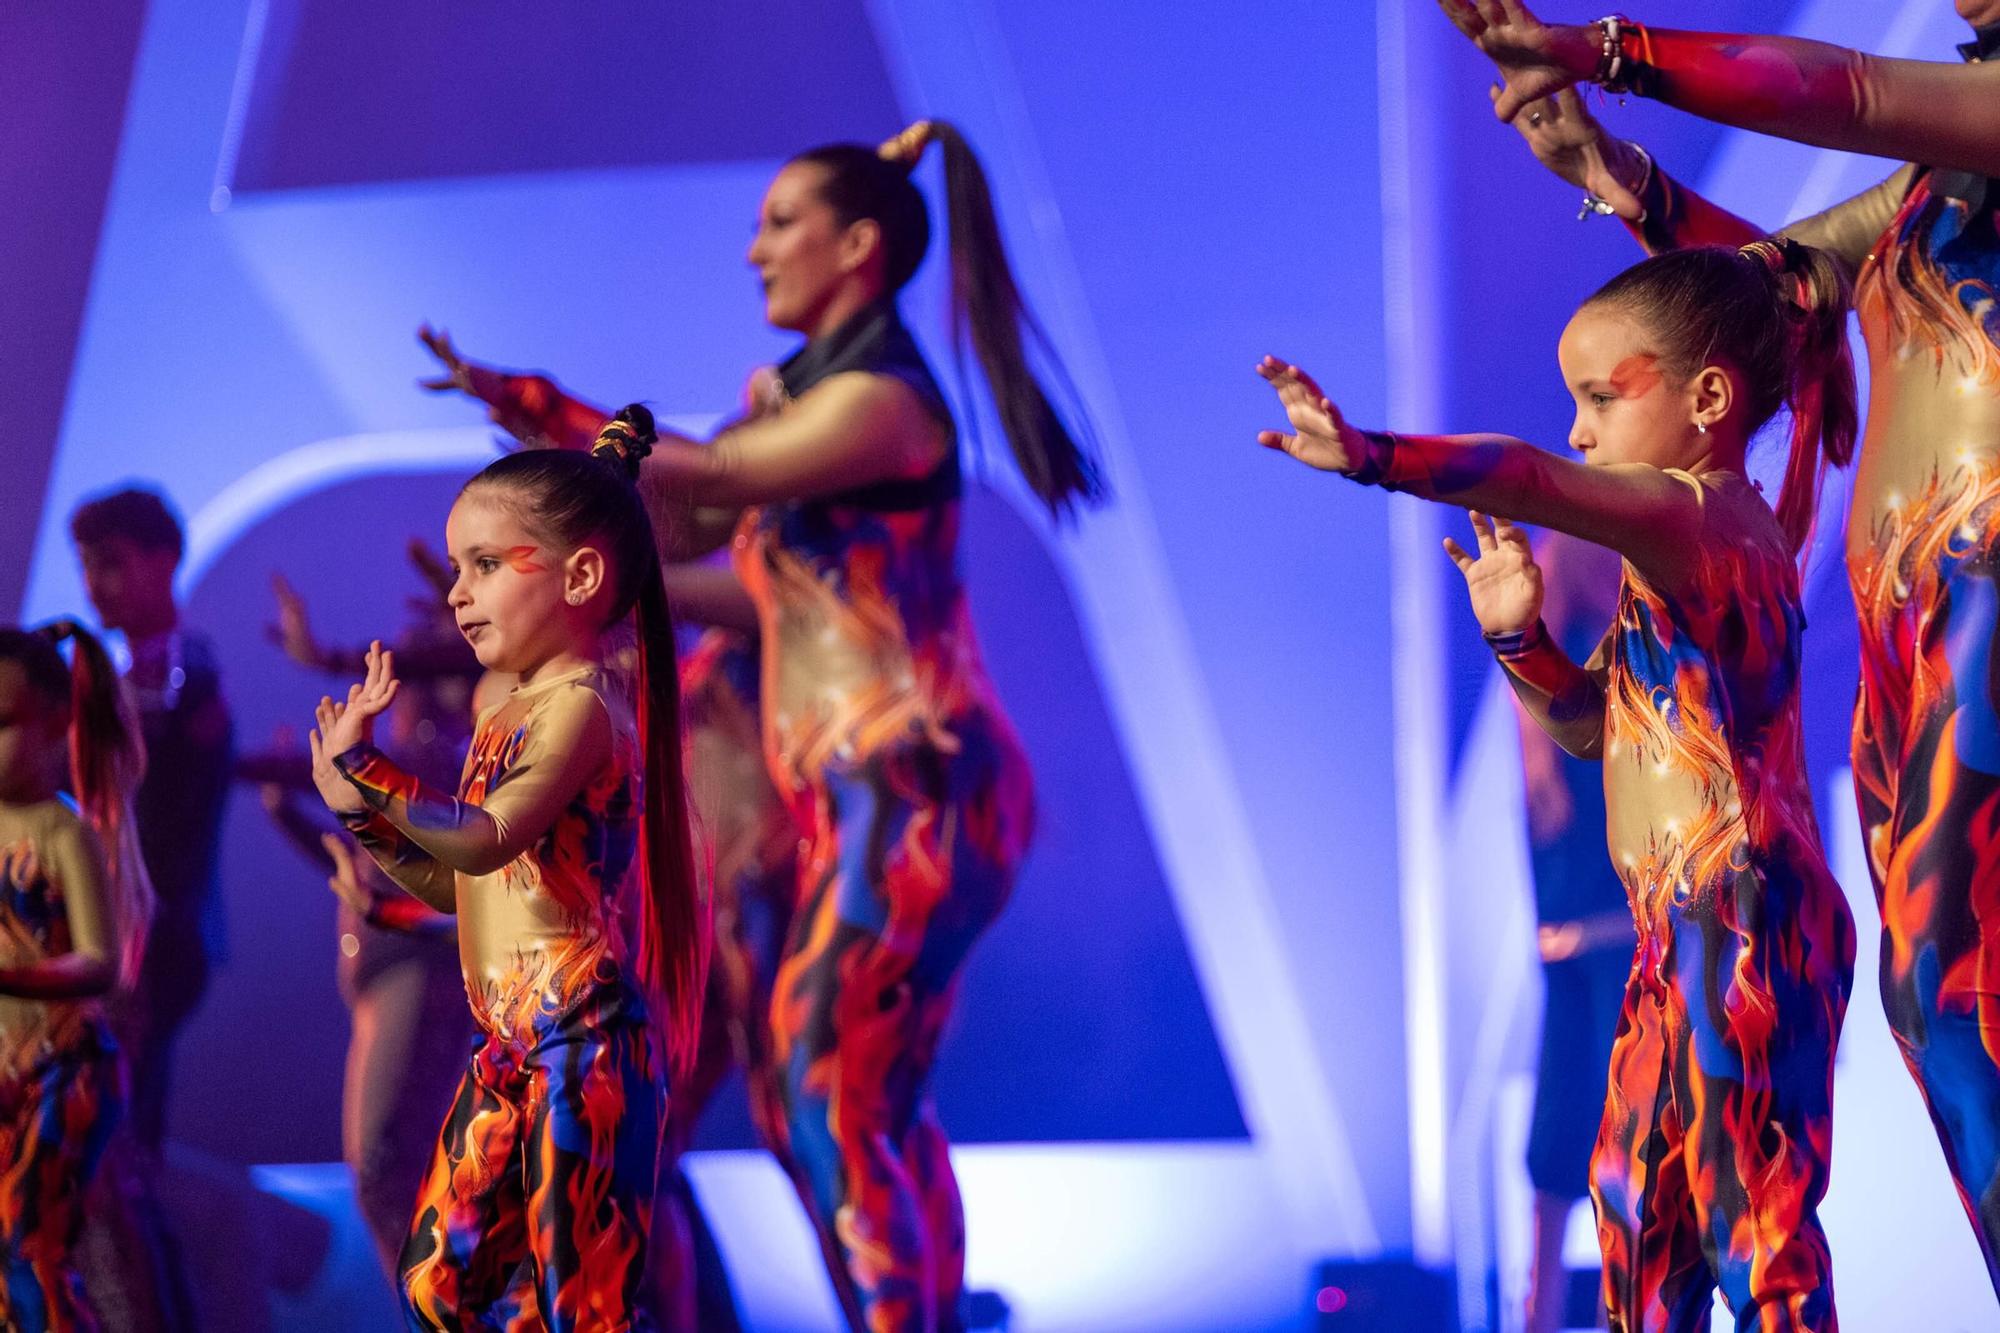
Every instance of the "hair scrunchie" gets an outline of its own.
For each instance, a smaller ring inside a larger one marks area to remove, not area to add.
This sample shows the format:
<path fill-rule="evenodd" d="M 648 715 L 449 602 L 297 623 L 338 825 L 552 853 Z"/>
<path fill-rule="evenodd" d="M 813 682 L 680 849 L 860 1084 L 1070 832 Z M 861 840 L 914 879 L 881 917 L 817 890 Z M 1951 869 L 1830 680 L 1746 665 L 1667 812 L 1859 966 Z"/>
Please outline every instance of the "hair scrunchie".
<path fill-rule="evenodd" d="M 914 169 L 935 134 L 932 120 L 924 119 L 916 121 L 878 147 L 877 154 L 885 161 L 902 166 L 907 170 Z"/>
<path fill-rule="evenodd" d="M 652 413 L 644 405 L 635 403 L 624 407 L 603 426 L 590 451 L 593 457 L 617 467 L 628 480 L 637 481 L 643 460 L 650 454 L 658 438 Z"/>

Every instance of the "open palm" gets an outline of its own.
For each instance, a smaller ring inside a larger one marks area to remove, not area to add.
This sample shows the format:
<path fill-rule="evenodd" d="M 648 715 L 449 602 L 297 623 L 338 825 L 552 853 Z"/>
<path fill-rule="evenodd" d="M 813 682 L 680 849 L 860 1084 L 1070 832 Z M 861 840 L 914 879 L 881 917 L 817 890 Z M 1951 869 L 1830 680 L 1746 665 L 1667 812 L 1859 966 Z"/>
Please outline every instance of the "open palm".
<path fill-rule="evenodd" d="M 1531 627 L 1541 614 L 1544 590 L 1542 572 L 1533 559 L 1526 533 L 1510 522 L 1469 510 L 1477 546 L 1476 556 L 1448 537 L 1443 541 L 1446 551 L 1465 579 L 1473 611 L 1484 633 L 1492 635 L 1516 633 Z"/>
<path fill-rule="evenodd" d="M 1257 366 L 1257 372 L 1277 392 L 1292 432 L 1262 431 L 1257 438 L 1260 445 L 1284 452 L 1314 468 L 1327 471 L 1352 472 L 1367 458 L 1367 443 L 1358 431 L 1347 423 L 1311 376 L 1297 366 L 1267 355 Z"/>

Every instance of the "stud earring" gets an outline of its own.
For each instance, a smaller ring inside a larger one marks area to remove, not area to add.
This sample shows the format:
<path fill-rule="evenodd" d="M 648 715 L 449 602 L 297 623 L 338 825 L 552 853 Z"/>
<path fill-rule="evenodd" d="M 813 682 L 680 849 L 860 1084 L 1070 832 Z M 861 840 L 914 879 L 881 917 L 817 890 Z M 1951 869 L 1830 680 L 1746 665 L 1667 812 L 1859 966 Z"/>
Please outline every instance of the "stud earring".
<path fill-rule="evenodd" d="M 1696 423 L 1698 432 L 1704 435 L 1708 434 L 1706 424 L 1701 422 Z"/>
<path fill-rule="evenodd" d="M 573 590 L 567 593 L 566 598 L 567 602 L 573 606 L 581 605 L 585 599 L 581 591 Z"/>

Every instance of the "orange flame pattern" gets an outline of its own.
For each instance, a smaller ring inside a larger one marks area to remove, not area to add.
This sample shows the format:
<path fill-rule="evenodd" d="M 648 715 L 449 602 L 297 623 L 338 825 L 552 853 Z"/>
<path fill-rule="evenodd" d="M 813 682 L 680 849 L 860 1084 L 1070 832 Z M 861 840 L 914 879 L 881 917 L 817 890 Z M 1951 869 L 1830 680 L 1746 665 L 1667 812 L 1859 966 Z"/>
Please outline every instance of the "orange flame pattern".
<path fill-rule="evenodd" d="M 124 1074 L 120 1058 L 101 1023 L 81 1029 L 63 1053 L 49 1056 L 0 1088 L 0 1328 L 48 1330 L 52 1333 L 95 1333 L 101 1326 L 85 1295 L 74 1257 L 84 1218 L 84 1196 L 122 1111 Z"/>
<path fill-rule="evenodd" d="M 406 1312 L 413 1328 L 444 1331 L 476 1326 L 568 1331 L 633 1328 L 667 1107 L 642 1000 L 615 972 L 566 1013 L 539 1012 L 533 1032 L 485 1037 L 461 1083 L 424 1186 L 400 1265 Z"/>
<path fill-rule="evenodd" d="M 1824 862 L 1805 775 L 1798 693 L 1801 630 L 1797 571 L 1770 510 L 1739 476 L 1702 476 L 1707 517 L 1700 564 L 1685 589 L 1656 588 L 1628 564 L 1614 633 L 1606 701 L 1605 758 L 1612 855 L 1626 884 L 1640 937 L 1611 1061 L 1609 1096 L 1591 1170 L 1612 1328 L 1627 1331 L 1700 1327 L 1717 1286 L 1745 1329 L 1834 1329 L 1828 1245 L 1817 1219 L 1830 1157 L 1833 1058 L 1851 981 L 1854 935 L 1845 901 Z"/>
<path fill-rule="evenodd" d="M 1932 1113 L 1953 1177 L 1996 1286 L 2000 1291 L 2000 1151 L 1993 1108 L 2000 1105 L 2000 718 L 1995 714 L 1994 641 L 2000 618 L 1995 559 L 2000 550 L 2000 462 L 1985 458 L 1932 476 L 1922 490 L 1879 522 L 1866 549 L 1850 559 L 1850 577 L 1861 628 L 1862 668 L 1852 741 L 1857 802 L 1883 927 L 1881 982 L 1890 1026 Z"/>
<path fill-rule="evenodd" d="M 955 1304 L 963 1273 L 963 1225 L 957 1190 L 924 1087 L 952 1000 L 956 968 L 1004 905 L 1033 827 L 1033 798 L 1026 758 L 985 677 L 956 569 L 959 506 L 955 499 L 897 511 L 830 502 L 771 506 L 747 515 L 736 539 L 736 566 L 759 609 L 763 627 L 763 741 L 767 766 L 800 834 L 796 906 L 771 1005 L 775 1064 L 781 1078 L 777 1143 L 818 1231 L 839 1294 L 854 1326 L 878 1331 L 930 1328 Z"/>

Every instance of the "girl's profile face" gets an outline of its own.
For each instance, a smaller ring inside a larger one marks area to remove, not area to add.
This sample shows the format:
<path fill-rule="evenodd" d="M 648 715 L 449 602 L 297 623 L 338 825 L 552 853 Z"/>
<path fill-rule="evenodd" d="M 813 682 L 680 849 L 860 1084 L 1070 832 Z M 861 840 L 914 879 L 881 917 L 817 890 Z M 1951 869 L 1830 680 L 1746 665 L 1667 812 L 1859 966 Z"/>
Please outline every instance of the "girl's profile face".
<path fill-rule="evenodd" d="M 842 243 L 845 230 L 819 193 L 828 169 L 816 163 L 793 163 L 783 168 L 770 184 L 760 206 L 757 229 L 746 258 L 757 271 L 765 295 L 767 323 L 779 328 L 812 335 L 822 314 L 849 271 L 842 265 Z"/>
<path fill-rule="evenodd" d="M 66 758 L 66 721 L 60 709 L 52 706 L 31 684 L 24 668 L 16 661 L 0 659 L 0 800 L 26 802 L 43 798 L 61 784 L 61 766 Z"/>
<path fill-rule="evenodd" d="M 1577 407 L 1568 442 L 1592 465 L 1643 463 L 1661 467 L 1681 466 L 1692 460 L 1695 410 L 1690 385 L 1672 383 L 1661 367 L 1660 358 L 1636 320 L 1614 306 L 1586 305 L 1572 318 L 1559 343 L 1558 356 L 1564 379 Z"/>
<path fill-rule="evenodd" d="M 551 549 L 544 538 L 531 532 L 512 507 L 478 488 L 461 494 L 448 517 L 446 539 L 454 580 L 447 599 L 460 633 L 466 638 L 482 666 L 489 670 L 526 675 L 569 645 L 563 581 L 563 554 Z"/>

